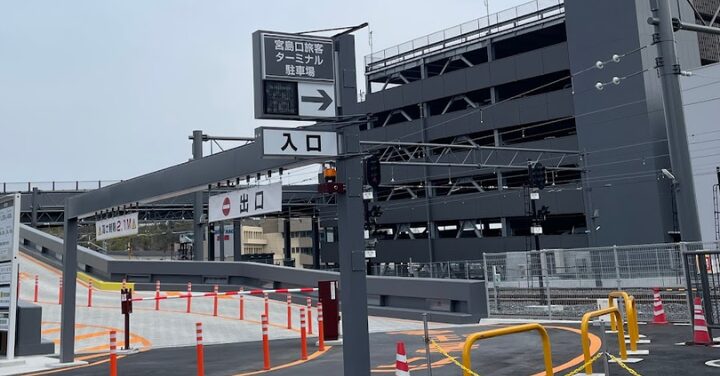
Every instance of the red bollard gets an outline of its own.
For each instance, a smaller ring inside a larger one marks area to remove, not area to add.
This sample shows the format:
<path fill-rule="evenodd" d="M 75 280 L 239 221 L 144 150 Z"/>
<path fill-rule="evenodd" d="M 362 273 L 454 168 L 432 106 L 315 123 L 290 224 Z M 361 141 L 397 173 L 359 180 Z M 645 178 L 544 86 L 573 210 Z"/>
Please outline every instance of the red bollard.
<path fill-rule="evenodd" d="M 291 296 L 289 293 L 287 296 L 287 329 L 292 329 L 292 306 L 291 308 L 292 301 Z"/>
<path fill-rule="evenodd" d="M 307 309 L 307 320 L 308 334 L 313 334 L 312 315 L 312 301 L 310 297 L 306 297 Z"/>
<path fill-rule="evenodd" d="M 59 276 L 59 281 L 58 300 L 58 304 L 62 305 L 63 293 L 63 280 L 62 275 L 60 278 Z"/>
<path fill-rule="evenodd" d="M 323 320 L 322 303 L 318 302 L 317 306 L 318 326 L 318 349 L 319 351 L 323 351 L 325 350 L 324 343 L 324 333 Z"/>
<path fill-rule="evenodd" d="M 155 310 L 157 311 L 159 310 L 160 294 L 160 282 L 158 279 L 156 282 L 156 290 L 155 299 L 156 297 L 155 304 Z"/>
<path fill-rule="evenodd" d="M 92 307 L 92 290 L 93 292 L 92 280 L 89 280 L 88 285 L 88 298 L 87 307 Z"/>
<path fill-rule="evenodd" d="M 39 279 L 38 275 L 35 275 L 34 284 L 34 300 L 33 298 L 34 303 L 37 303 L 38 301 L 39 287 Z"/>
<path fill-rule="evenodd" d="M 244 320 L 244 296 L 243 291 L 244 293 L 244 288 L 241 288 L 240 290 L 240 294 L 239 299 L 240 297 L 239 306 L 239 320 Z"/>
<path fill-rule="evenodd" d="M 264 366 L 264 370 L 270 370 L 270 354 L 268 334 L 268 320 L 267 316 L 263 314 L 262 316 L 261 314 L 262 330 L 263 356 Z"/>
<path fill-rule="evenodd" d="M 197 360 L 197 376 L 204 376 L 204 353 L 203 346 L 202 327 L 202 323 L 196 323 L 196 342 L 197 342 L 196 346 Z"/>
<path fill-rule="evenodd" d="M 188 282 L 187 289 L 187 302 L 186 313 L 190 313 L 191 311 L 191 304 L 192 290 L 192 286 L 191 282 Z"/>
<path fill-rule="evenodd" d="M 301 359 L 306 361 L 307 357 L 307 342 L 306 323 L 305 308 L 300 308 L 300 320 L 301 348 Z"/>
<path fill-rule="evenodd" d="M 219 293 L 218 285 L 214 285 L 213 307 L 213 316 L 218 316 L 218 291 Z"/>
<path fill-rule="evenodd" d="M 269 300 L 268 295 L 266 292 L 264 295 L 264 313 L 269 323 Z"/>
<path fill-rule="evenodd" d="M 116 342 L 116 331 L 112 330 L 114 331 L 110 331 L 110 376 L 117 376 L 117 358 L 116 347 L 117 349 Z"/>

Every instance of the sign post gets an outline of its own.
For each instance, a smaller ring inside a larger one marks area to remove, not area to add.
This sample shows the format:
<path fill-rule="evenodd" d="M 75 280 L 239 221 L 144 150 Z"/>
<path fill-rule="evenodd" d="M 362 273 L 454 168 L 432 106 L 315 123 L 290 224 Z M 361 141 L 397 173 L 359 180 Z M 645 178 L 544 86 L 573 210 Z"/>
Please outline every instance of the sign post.
<path fill-rule="evenodd" d="M 10 360 L 14 359 L 15 353 L 16 321 L 17 308 L 18 264 L 20 204 L 20 194 L 16 194 L 0 198 L 0 331 L 7 331 L 6 359 Z"/>

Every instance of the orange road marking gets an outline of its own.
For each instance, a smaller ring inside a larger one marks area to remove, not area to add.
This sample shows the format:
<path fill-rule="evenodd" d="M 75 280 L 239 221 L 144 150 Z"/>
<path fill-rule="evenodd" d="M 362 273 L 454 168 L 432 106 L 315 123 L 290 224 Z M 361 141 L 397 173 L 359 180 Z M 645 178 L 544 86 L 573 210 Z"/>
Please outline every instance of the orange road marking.
<path fill-rule="evenodd" d="M 556 373 L 561 371 L 584 363 L 584 357 L 582 354 L 567 362 L 557 366 L 553 367 L 553 372 Z M 600 350 L 601 346 L 601 342 L 600 338 L 593 334 L 589 332 L 590 346 L 590 352 L 592 357 Z M 550 328 L 569 331 L 580 335 L 581 331 L 578 329 L 568 327 L 558 326 L 546 326 L 546 328 Z M 541 376 L 545 375 L 545 371 L 538 373 L 531 375 L 533 376 Z"/>
<path fill-rule="evenodd" d="M 245 376 L 256 375 L 278 370 L 287 368 L 305 363 L 311 360 L 315 359 L 324 354 L 328 352 L 333 346 L 327 346 L 324 352 L 317 351 L 309 356 L 307 360 L 299 360 L 274 367 L 267 371 L 263 370 L 237 374 L 232 376 Z"/>

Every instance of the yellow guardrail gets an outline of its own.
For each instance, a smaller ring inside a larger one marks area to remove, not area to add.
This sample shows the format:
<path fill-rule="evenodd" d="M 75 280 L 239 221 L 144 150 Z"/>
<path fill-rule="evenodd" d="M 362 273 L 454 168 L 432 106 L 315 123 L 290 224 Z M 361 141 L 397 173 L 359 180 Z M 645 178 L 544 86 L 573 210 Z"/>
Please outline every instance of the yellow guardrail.
<path fill-rule="evenodd" d="M 637 343 L 639 339 L 639 328 L 637 320 L 637 308 L 634 302 L 634 297 L 629 296 L 626 292 L 620 291 L 611 291 L 608 296 L 608 303 L 609 307 L 615 307 L 615 298 L 622 298 L 625 306 L 625 314 L 627 319 L 628 333 L 630 340 L 630 347 L 631 351 L 637 351 Z M 619 322 L 621 328 L 624 324 L 621 314 L 619 319 L 616 323 L 615 316 L 611 315 L 611 330 L 616 331 L 618 326 L 617 322 Z"/>
<path fill-rule="evenodd" d="M 471 334 L 466 340 L 463 349 L 462 356 L 463 376 L 472 376 L 471 369 L 471 361 L 470 352 L 473 344 L 479 340 L 512 334 L 530 331 L 538 331 L 542 340 L 544 360 L 546 375 L 554 375 L 553 371 L 551 347 L 548 334 L 545 328 L 539 324 L 535 323 L 526 324 L 484 331 Z M 623 339 L 623 347 L 624 345 L 624 337 Z"/>
<path fill-rule="evenodd" d="M 106 291 L 120 291 L 122 287 L 122 282 L 106 282 L 90 276 L 82 272 L 77 272 L 77 279 L 81 280 L 87 284 L 91 281 L 94 289 Z M 134 283 L 130 282 L 126 282 L 127 287 L 134 290 Z"/>
<path fill-rule="evenodd" d="M 617 333 L 621 358 L 623 360 L 627 360 L 627 354 L 624 335 L 624 331 L 622 323 L 622 316 L 618 308 L 613 306 L 608 308 L 584 313 L 581 324 L 581 340 L 585 364 L 585 373 L 589 375 L 592 374 L 592 364 L 590 354 L 589 329 L 589 322 L 591 318 L 597 317 L 610 314 L 612 318 L 616 318 L 620 324 L 617 328 Z"/>

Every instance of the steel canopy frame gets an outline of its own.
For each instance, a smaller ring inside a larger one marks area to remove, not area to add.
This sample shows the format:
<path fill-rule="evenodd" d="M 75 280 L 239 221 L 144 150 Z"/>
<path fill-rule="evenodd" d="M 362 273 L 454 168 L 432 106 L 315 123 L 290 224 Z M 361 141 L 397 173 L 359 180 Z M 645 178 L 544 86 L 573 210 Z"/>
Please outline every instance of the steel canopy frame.
<path fill-rule="evenodd" d="M 263 158 L 260 144 L 256 142 L 147 174 L 69 198 L 65 202 L 65 216 L 63 270 L 63 280 L 68 281 L 75 281 L 77 277 L 77 259 L 78 225 L 79 219 L 93 215 L 97 212 L 113 208 L 117 208 L 138 203 L 145 203 L 206 189 L 211 184 L 282 167 L 297 167 L 314 163 L 315 160 L 287 158 Z M 60 363 L 74 363 L 75 331 L 76 283 L 65 283 L 62 303 L 61 320 Z"/>

